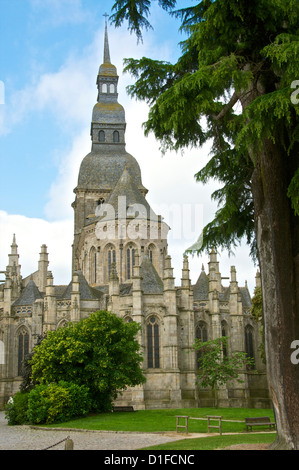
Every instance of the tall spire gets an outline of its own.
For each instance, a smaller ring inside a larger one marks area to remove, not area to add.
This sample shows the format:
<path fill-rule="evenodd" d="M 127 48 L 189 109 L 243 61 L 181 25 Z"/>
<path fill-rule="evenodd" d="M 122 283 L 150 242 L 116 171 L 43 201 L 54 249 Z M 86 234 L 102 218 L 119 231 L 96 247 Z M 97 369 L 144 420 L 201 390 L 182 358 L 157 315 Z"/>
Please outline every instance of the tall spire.
<path fill-rule="evenodd" d="M 108 16 L 106 12 L 103 16 L 105 17 L 105 30 L 104 47 L 104 63 L 111 63 L 110 58 L 109 44 L 108 39 L 107 22 L 107 18 Z"/>
<path fill-rule="evenodd" d="M 8 262 L 7 271 L 10 273 L 16 272 L 17 275 L 20 275 L 21 266 L 19 265 L 19 261 L 18 246 L 16 242 L 16 237 L 14 233 L 13 236 L 13 240 L 11 246 L 11 252 L 8 256 L 9 261 Z"/>

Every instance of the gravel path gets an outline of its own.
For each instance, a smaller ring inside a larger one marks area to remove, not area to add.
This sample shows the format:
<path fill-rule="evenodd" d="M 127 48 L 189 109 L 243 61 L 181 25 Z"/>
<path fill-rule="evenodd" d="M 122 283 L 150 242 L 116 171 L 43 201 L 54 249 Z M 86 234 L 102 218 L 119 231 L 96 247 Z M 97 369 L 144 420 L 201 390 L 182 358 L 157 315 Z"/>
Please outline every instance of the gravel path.
<path fill-rule="evenodd" d="M 113 432 L 89 431 L 80 431 L 37 429 L 33 429 L 29 426 L 8 426 L 6 421 L 4 412 L 0 412 L 0 450 L 41 450 L 53 445 L 69 436 L 74 442 L 74 450 L 136 450 L 145 447 L 175 441 L 184 437 L 175 433 L 160 434 L 156 433 L 135 433 Z M 52 448 L 54 450 L 64 450 L 65 441 Z"/>

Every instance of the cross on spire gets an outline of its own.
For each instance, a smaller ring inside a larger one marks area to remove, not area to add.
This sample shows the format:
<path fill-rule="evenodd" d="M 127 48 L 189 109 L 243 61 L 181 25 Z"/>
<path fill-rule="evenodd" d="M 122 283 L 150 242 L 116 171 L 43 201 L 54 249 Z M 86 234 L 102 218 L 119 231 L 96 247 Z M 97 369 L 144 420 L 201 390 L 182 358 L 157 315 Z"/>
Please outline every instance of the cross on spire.
<path fill-rule="evenodd" d="M 107 25 L 107 19 L 109 16 L 107 13 L 106 11 L 105 14 L 102 15 L 105 17 L 105 22 Z"/>

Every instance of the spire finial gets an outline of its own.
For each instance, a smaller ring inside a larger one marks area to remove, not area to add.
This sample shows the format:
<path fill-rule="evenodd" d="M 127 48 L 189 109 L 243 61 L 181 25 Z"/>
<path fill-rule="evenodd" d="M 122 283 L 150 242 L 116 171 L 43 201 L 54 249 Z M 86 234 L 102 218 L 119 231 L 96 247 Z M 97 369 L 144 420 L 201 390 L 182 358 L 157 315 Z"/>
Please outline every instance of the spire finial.
<path fill-rule="evenodd" d="M 110 60 L 109 44 L 108 39 L 107 22 L 107 17 L 109 16 L 106 12 L 103 16 L 105 17 L 105 30 L 104 47 L 104 63 L 111 63 Z"/>

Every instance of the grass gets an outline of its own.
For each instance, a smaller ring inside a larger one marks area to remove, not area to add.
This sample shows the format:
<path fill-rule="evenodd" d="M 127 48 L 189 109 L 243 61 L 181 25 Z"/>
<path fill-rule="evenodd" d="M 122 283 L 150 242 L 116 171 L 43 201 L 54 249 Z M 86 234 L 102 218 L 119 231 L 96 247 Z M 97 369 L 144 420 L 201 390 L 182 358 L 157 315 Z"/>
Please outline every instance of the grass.
<path fill-rule="evenodd" d="M 246 427 L 244 423 L 245 417 L 269 416 L 272 422 L 274 418 L 272 409 L 223 408 L 190 408 L 188 409 L 170 409 L 148 410 L 133 412 L 127 412 L 105 413 L 95 415 L 91 415 L 66 422 L 47 425 L 47 427 L 93 430 L 140 432 L 176 432 L 176 415 L 186 415 L 192 417 L 204 418 L 208 415 L 219 415 L 223 417 L 222 428 L 222 433 L 240 433 L 233 435 L 220 435 L 197 438 L 185 438 L 184 431 L 181 431 L 182 435 L 182 439 L 177 441 L 146 448 L 140 450 L 210 450 L 221 449 L 235 444 L 256 443 L 272 443 L 275 439 L 276 433 L 267 433 L 268 427 L 259 426 L 258 433 L 246 432 Z M 207 433 L 207 420 L 189 420 L 188 433 Z"/>
<path fill-rule="evenodd" d="M 186 439 L 164 444 L 148 447 L 140 450 L 166 450 L 168 451 L 173 450 L 177 451 L 192 450 L 210 450 L 223 449 L 232 445 L 243 444 L 254 444 L 266 443 L 271 444 L 275 439 L 275 433 L 264 434 L 256 433 L 258 434 L 236 435 L 227 435 L 190 439 Z"/>
<path fill-rule="evenodd" d="M 273 420 L 273 413 L 271 409 L 224 408 L 190 408 L 188 409 L 174 409 L 144 410 L 132 413 L 128 412 L 106 413 L 89 416 L 57 424 L 50 425 L 47 427 L 60 427 L 78 429 L 142 432 L 155 432 L 176 431 L 176 415 L 187 415 L 193 417 L 204 418 L 208 415 L 221 415 L 224 420 L 231 420 L 228 422 L 224 421 L 222 424 L 222 433 L 235 432 L 241 433 L 247 431 L 244 422 L 245 417 L 264 416 L 268 416 Z M 207 420 L 189 420 L 189 433 L 207 433 Z M 268 431 L 268 426 L 257 428 L 261 431 Z"/>

